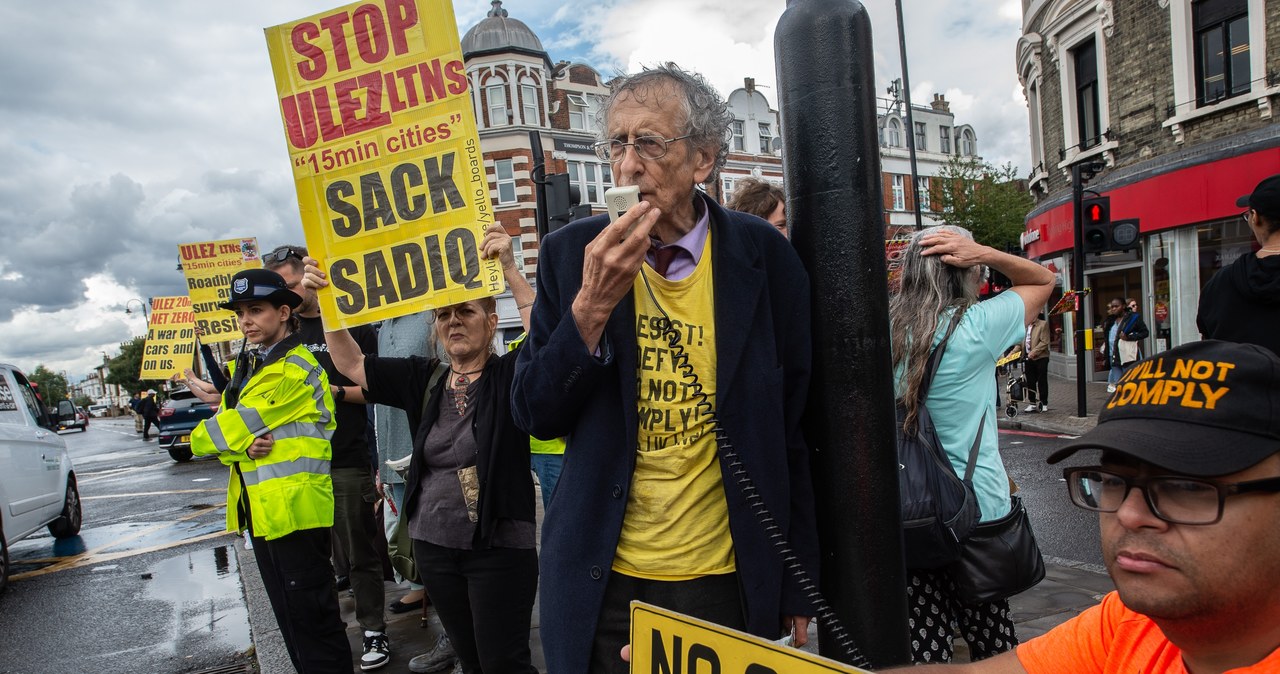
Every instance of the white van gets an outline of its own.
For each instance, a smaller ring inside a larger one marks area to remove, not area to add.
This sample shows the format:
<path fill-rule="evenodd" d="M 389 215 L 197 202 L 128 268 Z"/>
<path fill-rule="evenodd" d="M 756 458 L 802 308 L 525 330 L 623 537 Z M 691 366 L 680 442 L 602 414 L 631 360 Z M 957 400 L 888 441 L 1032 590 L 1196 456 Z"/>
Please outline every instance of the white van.
<path fill-rule="evenodd" d="M 80 531 L 82 512 L 74 471 L 63 439 L 57 434 L 58 420 L 40 402 L 25 376 L 14 366 L 0 364 L 0 529 L 4 533 L 0 543 L 0 592 L 7 587 L 9 568 L 9 544 L 27 536 L 46 526 L 55 538 L 65 538 L 77 535 Z"/>
<path fill-rule="evenodd" d="M 87 410 L 92 417 L 98 418 L 106 416 L 111 406 L 104 404 L 94 404 L 87 407 Z"/>

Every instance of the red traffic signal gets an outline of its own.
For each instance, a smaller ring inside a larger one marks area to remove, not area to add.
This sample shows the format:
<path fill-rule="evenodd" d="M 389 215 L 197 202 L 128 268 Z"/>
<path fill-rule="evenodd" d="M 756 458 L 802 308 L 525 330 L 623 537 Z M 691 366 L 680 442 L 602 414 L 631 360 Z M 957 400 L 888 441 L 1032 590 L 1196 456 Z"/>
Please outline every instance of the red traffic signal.
<path fill-rule="evenodd" d="M 1082 200 L 1081 205 L 1083 212 L 1083 223 L 1086 225 L 1098 225 L 1108 223 L 1110 219 L 1109 197 L 1096 197 Z"/>
<path fill-rule="evenodd" d="M 1082 233 L 1083 253 L 1098 253 L 1105 252 L 1110 249 L 1110 212 L 1109 197 L 1093 197 L 1080 200 L 1081 211 L 1080 218 Z"/>

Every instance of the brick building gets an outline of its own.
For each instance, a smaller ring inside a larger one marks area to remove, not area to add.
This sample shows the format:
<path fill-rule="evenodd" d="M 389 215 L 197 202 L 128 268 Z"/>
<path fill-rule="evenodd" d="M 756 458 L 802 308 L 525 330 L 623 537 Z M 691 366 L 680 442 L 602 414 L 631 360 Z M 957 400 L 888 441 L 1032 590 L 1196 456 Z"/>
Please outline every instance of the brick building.
<path fill-rule="evenodd" d="M 583 199 L 603 213 L 603 192 L 612 185 L 610 166 L 596 157 L 591 145 L 596 139 L 596 114 L 608 93 L 607 81 L 591 66 L 563 61 L 553 63 L 537 35 L 525 23 L 510 17 L 501 0 L 493 0 L 489 14 L 464 34 L 461 43 L 495 215 L 514 239 L 517 255 L 530 279 L 536 277 L 537 263 L 536 203 L 530 131 L 539 132 L 547 173 L 567 173 Z M 925 225 L 934 224 L 938 215 L 931 207 L 936 177 L 954 155 L 977 157 L 977 136 L 970 125 L 957 125 L 946 98 L 937 94 L 930 106 L 913 106 L 921 196 L 904 186 L 910 183 L 905 114 L 901 102 L 882 100 L 879 118 L 886 226 L 914 226 L 914 209 L 923 208 Z M 744 86 L 730 93 L 726 100 L 735 118 L 731 128 L 730 150 L 724 169 L 704 186 L 711 196 L 727 204 L 738 181 L 750 177 L 783 184 L 779 115 L 752 78 L 744 78 Z M 508 296 L 499 297 L 500 325 L 508 338 L 518 332 L 518 319 Z"/>
<path fill-rule="evenodd" d="M 1052 317 L 1053 370 L 1074 377 L 1073 330 L 1098 324 L 1112 297 L 1137 297 L 1152 334 L 1143 351 L 1148 354 L 1200 338 L 1194 322 L 1200 289 L 1217 270 L 1257 247 L 1234 201 L 1266 176 L 1280 172 L 1280 130 L 1273 110 L 1280 92 L 1280 0 L 1154 0 L 1147 2 L 1114 2 L 1110 0 L 1023 0 L 1023 34 L 1016 48 L 1016 65 L 1029 108 L 1033 168 L 1029 186 L 1037 205 L 1028 216 L 1023 241 L 1028 254 L 1060 275 L 1058 295 L 1071 285 L 1073 218 L 1071 167 L 1079 162 L 1100 161 L 1107 166 L 1085 187 L 1110 199 L 1111 219 L 1139 218 L 1141 234 L 1137 251 L 1084 255 L 1085 286 L 1092 290 L 1077 326 L 1072 315 Z M 1100 360 L 1094 358 L 1095 377 L 1105 377 Z"/>
<path fill-rule="evenodd" d="M 957 125 L 949 103 L 942 94 L 936 94 L 929 106 L 912 105 L 913 138 L 917 155 L 917 190 L 910 190 L 911 174 L 905 108 L 900 99 L 880 100 L 883 111 L 878 117 L 885 224 L 891 234 L 904 229 L 914 229 L 916 209 L 920 209 L 922 226 L 928 227 L 943 222 L 934 196 L 939 188 L 938 176 L 954 157 L 967 157 L 981 161 L 977 153 L 977 134 L 970 125 Z"/>
<path fill-rule="evenodd" d="M 531 131 L 539 132 L 547 173 L 569 173 L 572 183 L 579 186 L 583 202 L 603 205 L 603 190 L 611 185 L 608 165 L 597 158 L 591 146 L 595 139 L 594 115 L 607 91 L 599 74 L 588 66 L 563 62 L 553 64 L 538 38 L 523 22 L 510 18 L 500 0 L 493 0 L 491 12 L 464 35 L 461 42 L 495 215 L 513 237 L 518 258 L 529 276 L 536 275 L 537 245 Z"/>
<path fill-rule="evenodd" d="M 724 167 L 719 174 L 719 181 L 707 186 L 710 194 L 722 203 L 728 203 L 732 198 L 735 186 L 740 181 L 747 178 L 765 180 L 781 186 L 783 182 L 782 152 L 777 111 L 772 108 L 770 102 L 756 86 L 754 78 L 744 78 L 744 87 L 735 90 L 728 96 L 727 103 L 735 119 L 731 126 L 731 137 L 728 156 Z"/>

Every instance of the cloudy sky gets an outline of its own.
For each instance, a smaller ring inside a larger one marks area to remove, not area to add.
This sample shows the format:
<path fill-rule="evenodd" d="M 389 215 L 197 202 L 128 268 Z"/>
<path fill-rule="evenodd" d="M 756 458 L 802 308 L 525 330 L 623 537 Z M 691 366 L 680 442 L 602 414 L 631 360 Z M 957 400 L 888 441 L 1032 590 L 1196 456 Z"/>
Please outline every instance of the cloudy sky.
<path fill-rule="evenodd" d="M 30 371 L 39 363 L 77 379 L 145 327 L 136 299 L 183 293 L 176 243 L 256 235 L 264 249 L 303 239 L 262 29 L 331 9 L 345 3 L 320 0 L 220 0 L 216 2 L 105 0 L 96 3 L 6 2 L 0 5 L 0 264 L 0 359 Z M 776 105 L 772 32 L 787 3 L 782 0 L 602 0 L 586 3 L 558 0 L 507 0 L 504 7 L 538 33 L 552 59 L 589 63 L 606 75 L 669 59 L 702 72 L 726 95 L 753 76 Z M 927 103 L 934 93 L 945 93 L 959 122 L 975 126 L 981 155 L 995 163 L 1012 162 L 1024 174 L 1028 166 L 1026 106 L 1015 76 L 1014 49 L 1021 30 L 1019 0 L 910 0 L 904 3 L 914 103 Z M 877 85 L 881 93 L 900 72 L 893 0 L 866 0 L 874 31 Z M 460 33 L 484 17 L 489 0 L 454 0 Z"/>

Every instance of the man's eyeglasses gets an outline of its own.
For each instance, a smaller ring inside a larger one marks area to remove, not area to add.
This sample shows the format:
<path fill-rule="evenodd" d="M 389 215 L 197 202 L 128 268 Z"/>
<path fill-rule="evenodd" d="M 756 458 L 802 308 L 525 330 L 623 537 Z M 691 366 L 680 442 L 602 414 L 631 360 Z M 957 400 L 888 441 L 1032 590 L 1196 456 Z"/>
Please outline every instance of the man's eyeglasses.
<path fill-rule="evenodd" d="M 283 246 L 264 255 L 263 259 L 266 264 L 283 264 L 290 258 L 294 258 L 300 261 L 304 258 L 303 253 L 290 246 Z"/>
<path fill-rule="evenodd" d="M 1247 225 L 1250 223 L 1250 213 L 1253 209 L 1247 209 L 1241 213 L 1241 217 Z"/>
<path fill-rule="evenodd" d="M 642 159 L 653 160 L 659 159 L 666 155 L 669 143 L 690 138 L 691 134 L 668 139 L 657 135 L 636 137 L 632 142 L 626 143 L 616 139 L 594 142 L 593 148 L 597 156 L 602 160 L 612 162 L 622 161 L 627 146 L 633 147 L 637 155 Z"/>
<path fill-rule="evenodd" d="M 1098 467 L 1066 468 L 1063 473 L 1067 483 L 1071 501 L 1078 507 L 1096 512 L 1116 513 L 1133 487 L 1141 490 L 1148 508 L 1158 518 L 1169 523 L 1187 525 L 1208 525 L 1220 522 L 1225 501 L 1228 497 L 1251 492 L 1280 493 L 1280 477 L 1275 477 L 1229 484 L 1222 484 L 1202 479 L 1178 476 L 1152 476 L 1144 478 L 1118 475 Z"/>

